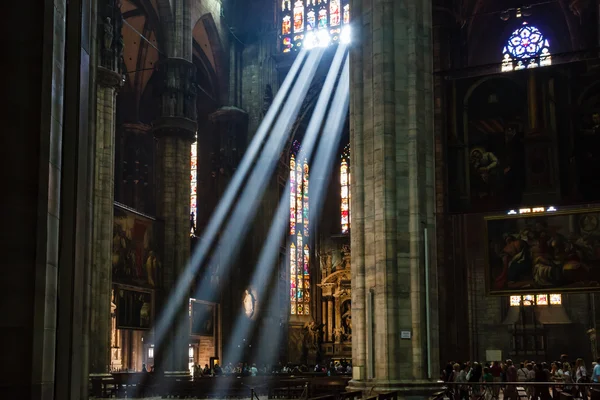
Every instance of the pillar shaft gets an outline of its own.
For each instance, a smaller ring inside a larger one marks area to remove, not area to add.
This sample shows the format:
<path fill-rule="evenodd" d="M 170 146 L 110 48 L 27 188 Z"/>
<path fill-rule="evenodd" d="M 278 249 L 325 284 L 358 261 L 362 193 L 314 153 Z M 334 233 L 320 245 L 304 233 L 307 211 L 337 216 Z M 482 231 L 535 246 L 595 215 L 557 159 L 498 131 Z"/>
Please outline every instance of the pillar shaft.
<path fill-rule="evenodd" d="M 90 373 L 106 373 L 110 364 L 111 298 L 112 249 L 114 202 L 114 164 L 115 160 L 116 92 L 120 76 L 116 73 L 101 67 L 98 70 L 98 79 L 96 113 L 95 170 L 94 183 L 93 245 L 91 310 L 90 321 L 91 331 L 90 366 Z"/>
<path fill-rule="evenodd" d="M 437 358 L 426 345 L 435 335 L 436 324 L 427 317 L 426 294 L 431 301 L 435 287 L 431 282 L 428 291 L 425 286 L 425 271 L 433 268 L 426 265 L 424 233 L 433 231 L 434 202 L 433 183 L 433 144 L 431 10 L 426 0 L 405 3 L 388 0 L 375 0 L 371 4 L 355 0 L 352 5 L 354 25 L 359 31 L 355 36 L 363 39 L 351 52 L 352 83 L 351 100 L 351 143 L 353 155 L 352 206 L 352 238 L 353 364 L 355 368 L 352 385 L 360 386 L 367 378 L 373 378 L 377 387 L 384 391 L 404 381 L 426 379 L 429 361 Z M 410 332 L 411 339 L 400 340 L 401 332 Z M 437 371 L 437 366 L 429 365 L 430 370 Z M 372 293 L 373 304 L 366 299 Z"/>
<path fill-rule="evenodd" d="M 162 175 L 159 183 L 158 214 L 164 225 L 162 288 L 163 293 L 158 300 L 163 305 L 170 299 L 169 294 L 176 284 L 178 278 L 187 264 L 190 254 L 190 210 L 189 206 L 190 188 L 189 168 L 190 162 L 190 149 L 191 141 L 175 136 L 164 136 L 159 139 L 157 162 Z M 188 350 L 189 338 L 188 311 L 187 303 L 179 307 L 172 328 L 159 353 L 162 359 L 161 368 L 167 371 L 182 371 L 187 369 Z"/>
<path fill-rule="evenodd" d="M 161 288 L 158 293 L 156 310 L 160 313 L 169 300 L 182 272 L 187 265 L 190 255 L 190 172 L 191 146 L 195 139 L 197 126 L 196 119 L 196 96 L 195 67 L 190 61 L 178 58 L 171 58 L 160 63 L 159 71 L 163 79 L 163 88 L 161 110 L 161 115 L 153 124 L 153 132 L 158 141 L 158 147 L 156 160 L 158 173 L 157 216 L 164 223 L 163 258 L 161 276 Z M 167 371 L 186 371 L 188 366 L 189 326 L 188 302 L 184 301 L 178 307 L 168 334 L 158 346 L 156 360 L 160 369 Z"/>
<path fill-rule="evenodd" d="M 90 315 L 89 319 L 90 333 L 89 372 L 93 374 L 106 373 L 110 365 L 111 327 L 111 293 L 114 186 L 116 110 L 116 96 L 123 79 L 120 74 L 120 60 L 122 49 L 121 31 L 122 23 L 121 13 L 117 0 L 98 0 L 96 28 L 97 36 L 97 74 L 95 95 L 96 99 L 95 138 L 92 149 L 94 159 L 92 233 L 92 265 L 90 281 Z"/>

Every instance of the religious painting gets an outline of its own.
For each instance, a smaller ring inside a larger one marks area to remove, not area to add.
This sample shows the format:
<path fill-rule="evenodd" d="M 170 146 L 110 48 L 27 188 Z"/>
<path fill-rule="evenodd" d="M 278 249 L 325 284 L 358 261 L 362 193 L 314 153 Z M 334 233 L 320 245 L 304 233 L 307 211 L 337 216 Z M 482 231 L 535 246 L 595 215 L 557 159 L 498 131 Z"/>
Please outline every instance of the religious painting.
<path fill-rule="evenodd" d="M 153 288 L 156 284 L 156 278 L 161 265 L 160 259 L 157 251 L 156 228 L 156 223 L 153 219 L 115 205 L 114 215 L 113 234 L 112 279 L 114 283 Z"/>
<path fill-rule="evenodd" d="M 191 335 L 213 337 L 215 332 L 216 318 L 216 308 L 215 304 L 194 300 L 191 303 Z"/>
<path fill-rule="evenodd" d="M 487 238 L 487 286 L 490 294 L 517 293 L 542 293 L 568 291 L 587 291 L 600 289 L 600 209 L 584 209 L 586 210 L 545 212 L 489 217 L 485 219 Z"/>
<path fill-rule="evenodd" d="M 526 93 L 522 84 L 502 77 L 495 77 L 490 79 L 466 80 L 460 84 L 465 93 L 462 99 L 464 113 L 456 117 L 461 123 L 462 132 L 452 138 L 449 149 L 449 160 L 451 164 L 449 169 L 450 207 L 455 211 L 477 211 L 502 210 L 520 205 L 522 201 L 526 180 L 524 132 L 523 122 L 525 117 L 524 112 L 526 108 Z"/>
<path fill-rule="evenodd" d="M 115 285 L 116 305 L 116 325 L 117 329 L 146 330 L 150 330 L 153 320 L 153 299 L 152 292 Z"/>

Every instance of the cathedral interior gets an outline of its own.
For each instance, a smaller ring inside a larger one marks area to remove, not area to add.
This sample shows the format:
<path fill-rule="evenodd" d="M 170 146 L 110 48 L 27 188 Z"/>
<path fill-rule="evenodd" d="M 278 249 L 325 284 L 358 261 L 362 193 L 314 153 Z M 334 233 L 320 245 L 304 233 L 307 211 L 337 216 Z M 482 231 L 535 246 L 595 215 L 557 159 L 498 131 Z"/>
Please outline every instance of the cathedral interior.
<path fill-rule="evenodd" d="M 351 389 L 385 391 L 413 382 L 435 382 L 448 361 L 557 360 L 564 354 L 591 362 L 599 357 L 595 328 L 600 310 L 600 212 L 600 6 L 596 0 L 197 0 L 44 0 L 32 9 L 10 1 L 4 29 L 6 58 L 3 158 L 5 204 L 2 208 L 4 261 L 0 283 L 1 392 L 14 399 L 85 399 L 94 395 L 92 378 L 156 371 L 196 374 L 198 368 L 244 364 L 296 368 L 344 362 Z"/>

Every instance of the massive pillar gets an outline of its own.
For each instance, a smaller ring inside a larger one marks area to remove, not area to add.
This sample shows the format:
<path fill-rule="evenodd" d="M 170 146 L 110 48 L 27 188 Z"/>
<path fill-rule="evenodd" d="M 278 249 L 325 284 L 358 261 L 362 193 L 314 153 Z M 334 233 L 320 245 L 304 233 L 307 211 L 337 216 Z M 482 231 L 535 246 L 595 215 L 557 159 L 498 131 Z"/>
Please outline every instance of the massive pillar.
<path fill-rule="evenodd" d="M 90 237 L 90 178 L 93 160 L 89 152 L 93 129 L 89 125 L 91 107 L 89 91 L 94 79 L 91 66 L 95 61 L 91 45 L 93 2 L 85 0 L 56 0 L 42 2 L 33 8 L 30 3 L 16 2 L 7 5 L 3 35 L 12 38 L 3 45 L 13 58 L 9 64 L 3 90 L 11 94 L 2 110 L 3 130 L 1 168 L 4 173 L 1 250 L 4 257 L 0 275 L 0 342 L 2 346 L 2 362 L 0 366 L 0 386 L 3 398 L 54 399 L 78 399 L 87 397 L 87 308 Z"/>
<path fill-rule="evenodd" d="M 430 313 L 437 301 L 435 271 L 428 254 L 433 254 L 434 202 L 434 187 L 432 83 L 431 5 L 427 0 L 400 2 L 390 0 L 375 0 L 371 2 L 352 1 L 353 36 L 356 41 L 351 51 L 351 145 L 353 156 L 352 205 L 352 242 L 353 374 L 352 387 L 388 390 L 400 387 L 405 382 L 426 381 L 437 374 L 437 316 Z"/>
<path fill-rule="evenodd" d="M 90 348 L 90 374 L 109 373 L 110 357 L 111 313 L 111 285 L 114 191 L 115 139 L 116 115 L 116 91 L 123 79 L 120 74 L 121 12 L 115 0 L 102 0 L 99 4 L 98 16 L 99 52 L 97 74 L 96 101 L 96 138 L 94 147 L 95 163 L 94 179 L 92 265 L 90 306 L 90 340 L 93 345 Z"/>
<path fill-rule="evenodd" d="M 159 312 L 170 299 L 170 295 L 188 262 L 190 254 L 190 170 L 191 144 L 194 142 L 197 128 L 196 119 L 195 67 L 191 62 L 181 58 L 168 58 L 160 64 L 159 71 L 164 79 L 163 84 L 161 115 L 153 124 L 154 135 L 158 140 L 158 151 L 156 159 L 158 184 L 157 215 L 164 225 L 162 273 L 162 287 L 158 294 Z M 188 306 L 186 302 L 178 307 L 174 321 L 168 335 L 159 346 L 157 355 L 160 368 L 166 371 L 187 371 L 189 335 L 189 325 Z"/>

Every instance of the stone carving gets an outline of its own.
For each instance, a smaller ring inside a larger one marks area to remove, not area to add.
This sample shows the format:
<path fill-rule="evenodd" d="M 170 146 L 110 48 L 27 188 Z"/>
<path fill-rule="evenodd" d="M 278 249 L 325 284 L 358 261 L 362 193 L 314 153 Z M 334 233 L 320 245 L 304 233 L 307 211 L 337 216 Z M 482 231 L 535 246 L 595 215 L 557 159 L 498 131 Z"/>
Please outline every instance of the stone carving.
<path fill-rule="evenodd" d="M 344 335 L 344 340 L 350 341 L 352 336 L 352 316 L 351 301 L 347 299 L 342 305 L 341 315 L 342 327 Z"/>
<path fill-rule="evenodd" d="M 332 270 L 332 256 L 331 251 L 327 251 L 329 252 L 320 253 L 319 255 L 321 267 L 322 275 L 326 276 L 330 274 Z"/>
<path fill-rule="evenodd" d="M 313 321 L 305 324 L 303 328 L 305 331 L 305 342 L 309 348 L 317 348 L 320 342 L 320 337 L 321 337 L 324 324 L 318 324 Z"/>
<path fill-rule="evenodd" d="M 267 84 L 265 88 L 265 90 L 263 100 L 263 106 L 262 111 L 263 117 L 265 116 L 273 101 L 273 91 L 271 85 Z"/>
<path fill-rule="evenodd" d="M 111 18 L 110 17 L 106 17 L 104 21 L 103 48 L 105 50 L 112 50 L 113 38 L 113 26 L 111 22 Z"/>
<path fill-rule="evenodd" d="M 343 245 L 341 251 L 340 250 L 341 262 L 341 268 L 344 269 L 350 269 L 351 263 L 351 255 L 350 246 L 348 245 Z"/>

